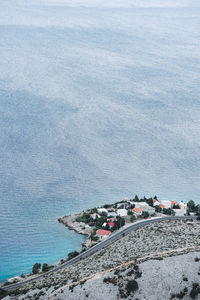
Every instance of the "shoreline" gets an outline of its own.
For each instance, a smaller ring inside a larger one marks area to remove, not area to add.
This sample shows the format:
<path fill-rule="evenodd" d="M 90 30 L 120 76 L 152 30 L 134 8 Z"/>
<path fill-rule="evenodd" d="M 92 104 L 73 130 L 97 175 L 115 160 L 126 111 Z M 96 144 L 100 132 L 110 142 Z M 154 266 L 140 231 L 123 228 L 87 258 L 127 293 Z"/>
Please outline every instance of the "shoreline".
<path fill-rule="evenodd" d="M 91 240 L 89 237 L 92 231 L 91 227 L 86 227 L 84 223 L 82 222 L 76 222 L 76 218 L 81 216 L 84 212 L 83 210 L 82 212 L 74 214 L 66 215 L 62 217 L 58 218 L 58 222 L 62 224 L 70 230 L 72 230 L 78 234 L 84 235 L 85 239 L 82 243 L 81 242 L 82 247 L 89 247 L 91 244 Z"/>

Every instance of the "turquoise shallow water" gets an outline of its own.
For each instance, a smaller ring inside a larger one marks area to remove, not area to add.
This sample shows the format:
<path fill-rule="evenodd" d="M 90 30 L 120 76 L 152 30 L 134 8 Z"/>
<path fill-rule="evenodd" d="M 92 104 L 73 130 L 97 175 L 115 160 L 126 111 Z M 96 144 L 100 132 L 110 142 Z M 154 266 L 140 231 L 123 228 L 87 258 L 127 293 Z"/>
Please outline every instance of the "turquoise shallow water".
<path fill-rule="evenodd" d="M 72 232 L 57 222 L 58 217 L 108 202 L 116 201 L 136 194 L 185 201 L 192 199 L 198 202 L 200 191 L 199 157 L 200 149 L 200 71 L 199 31 L 200 19 L 199 1 L 193 0 L 165 0 L 117 1 L 112 0 L 108 2 L 84 0 L 77 2 L 46 0 L 9 0 L 0 2 L 0 280 L 22 273 L 29 273 L 34 262 L 52 263 L 67 255 L 71 250 L 80 249 L 83 237 Z"/>

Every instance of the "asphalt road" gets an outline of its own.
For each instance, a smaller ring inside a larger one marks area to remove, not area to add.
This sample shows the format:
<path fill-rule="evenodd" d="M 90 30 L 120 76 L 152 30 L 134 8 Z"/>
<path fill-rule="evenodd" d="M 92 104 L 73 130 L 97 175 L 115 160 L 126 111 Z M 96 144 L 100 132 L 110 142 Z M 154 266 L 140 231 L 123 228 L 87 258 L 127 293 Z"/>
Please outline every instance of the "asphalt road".
<path fill-rule="evenodd" d="M 19 288 L 28 283 L 55 272 L 61 269 L 74 264 L 83 259 L 95 253 L 101 249 L 109 245 L 121 237 L 125 234 L 129 233 L 130 231 L 135 230 L 138 228 L 149 224 L 166 220 L 185 220 L 196 219 L 196 217 L 194 216 L 172 217 L 168 216 L 170 217 L 161 217 L 157 218 L 147 219 L 138 223 L 134 223 L 130 226 L 119 231 L 114 234 L 113 234 L 105 240 L 97 244 L 91 248 L 90 248 L 84 252 L 83 252 L 74 258 L 66 262 L 61 265 L 57 266 L 49 271 L 45 273 L 39 275 L 33 278 L 25 280 L 25 281 L 17 283 L 14 283 L 7 286 L 3 287 L 3 289 L 8 291 Z"/>

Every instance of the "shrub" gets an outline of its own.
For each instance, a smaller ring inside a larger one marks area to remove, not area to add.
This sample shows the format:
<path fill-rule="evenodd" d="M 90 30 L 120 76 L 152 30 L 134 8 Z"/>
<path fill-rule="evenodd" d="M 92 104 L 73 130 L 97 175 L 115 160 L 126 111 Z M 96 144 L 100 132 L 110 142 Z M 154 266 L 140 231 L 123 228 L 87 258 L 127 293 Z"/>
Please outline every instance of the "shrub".
<path fill-rule="evenodd" d="M 190 297 L 194 299 L 200 292 L 200 288 L 198 283 L 193 283 L 193 286 L 190 292 Z"/>
<path fill-rule="evenodd" d="M 105 277 L 103 280 L 104 283 L 111 283 L 115 285 L 116 285 L 117 281 L 116 277 L 111 277 L 113 278 L 109 277 Z"/>
<path fill-rule="evenodd" d="M 188 281 L 188 278 L 184 276 L 183 277 L 183 281 Z"/>
<path fill-rule="evenodd" d="M 138 288 L 138 284 L 136 280 L 129 280 L 126 285 L 126 288 L 128 292 L 135 292 Z"/>

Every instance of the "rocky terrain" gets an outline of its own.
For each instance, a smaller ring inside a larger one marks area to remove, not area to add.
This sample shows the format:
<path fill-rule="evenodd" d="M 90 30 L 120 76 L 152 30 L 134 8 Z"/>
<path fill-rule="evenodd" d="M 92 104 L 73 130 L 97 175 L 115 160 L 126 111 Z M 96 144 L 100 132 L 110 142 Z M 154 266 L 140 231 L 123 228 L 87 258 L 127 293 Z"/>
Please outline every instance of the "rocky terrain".
<path fill-rule="evenodd" d="M 129 233 L 106 248 L 74 265 L 65 268 L 26 285 L 23 289 L 18 291 L 18 295 L 11 295 L 8 299 L 33 299 L 31 300 L 44 299 L 116 299 L 126 298 L 135 299 L 163 299 L 176 299 L 176 293 L 181 300 L 179 293 L 183 293 L 181 295 L 182 299 L 190 299 L 189 293 L 193 289 L 192 284 L 198 282 L 199 271 L 200 245 L 200 223 L 197 221 L 179 221 L 171 220 L 147 225 Z"/>

